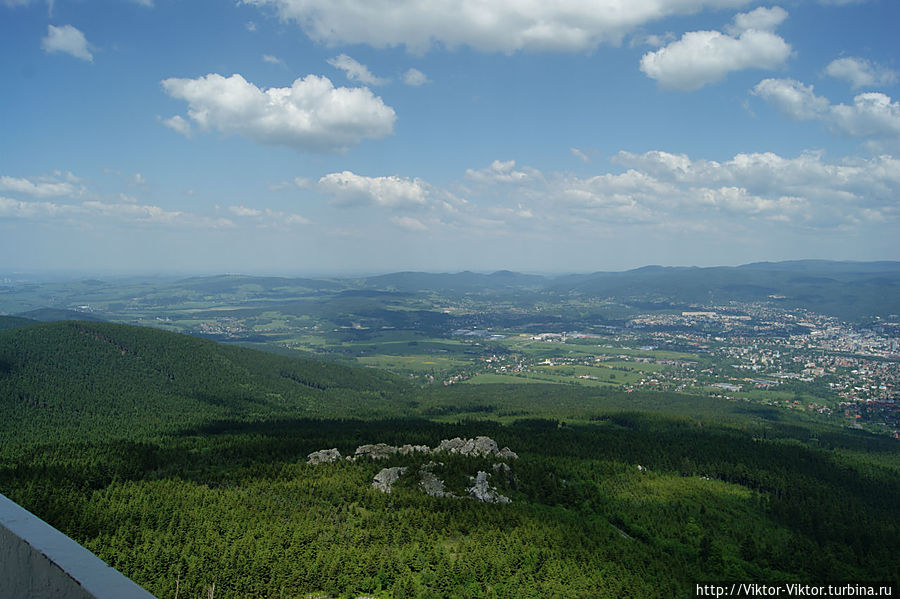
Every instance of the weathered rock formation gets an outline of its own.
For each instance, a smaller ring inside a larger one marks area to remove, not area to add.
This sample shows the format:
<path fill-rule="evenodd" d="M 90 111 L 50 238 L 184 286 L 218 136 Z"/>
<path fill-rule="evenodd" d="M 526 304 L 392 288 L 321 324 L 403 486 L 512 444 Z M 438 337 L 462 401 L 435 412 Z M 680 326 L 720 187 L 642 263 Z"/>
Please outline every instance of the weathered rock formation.
<path fill-rule="evenodd" d="M 458 437 L 448 440 L 442 440 L 440 444 L 433 450 L 433 453 L 445 452 L 469 456 L 476 456 L 485 457 L 498 455 L 500 451 L 496 442 L 489 437 L 479 436 L 473 439 L 463 439 Z M 503 449 L 509 451 L 508 447 Z"/>
<path fill-rule="evenodd" d="M 322 463 L 331 463 L 341 459 L 341 453 L 335 448 L 330 449 L 321 450 L 308 454 L 308 462 L 306 463 L 314 465 Z"/>
<path fill-rule="evenodd" d="M 378 443 L 376 444 L 368 444 L 360 446 L 356 449 L 353 459 L 358 459 L 364 457 L 368 457 L 372 459 L 387 459 L 397 452 L 399 448 L 382 443 Z"/>
<path fill-rule="evenodd" d="M 502 459 L 518 459 L 518 455 L 509 448 L 505 447 L 499 451 L 495 456 Z"/>
<path fill-rule="evenodd" d="M 479 436 L 472 439 L 463 439 L 459 437 L 447 440 L 442 440 L 438 446 L 432 449 L 427 446 L 406 444 L 398 447 L 383 443 L 367 444 L 357 447 L 353 456 L 347 456 L 347 461 L 354 461 L 360 458 L 379 459 L 388 459 L 395 454 L 404 455 L 411 455 L 417 453 L 432 454 L 444 452 L 466 456 L 495 457 L 502 459 L 517 459 L 518 455 L 507 447 L 499 449 L 497 444 L 493 439 L 483 436 Z M 336 448 L 331 450 L 323 450 L 310 455 L 310 463 L 319 463 L 335 461 L 324 452 L 337 452 Z M 312 456 L 322 454 L 318 461 L 312 462 Z"/>
<path fill-rule="evenodd" d="M 356 459 L 367 457 L 373 459 L 387 459 L 395 454 L 404 455 L 410 455 L 418 452 L 423 453 L 430 453 L 431 449 L 427 446 L 423 445 L 414 445 L 406 444 L 399 447 L 388 445 L 383 443 L 362 445 L 357 448 L 351 460 L 355 461 Z"/>
<path fill-rule="evenodd" d="M 419 472 L 420 478 L 420 486 L 427 495 L 434 497 L 455 497 L 452 493 L 447 492 L 443 481 L 432 472 L 432 468 L 439 465 L 434 462 L 429 462 L 421 467 Z"/>
<path fill-rule="evenodd" d="M 375 489 L 387 493 L 391 493 L 392 486 L 408 468 L 404 467 L 392 467 L 382 469 L 374 478 L 372 487 Z"/>
<path fill-rule="evenodd" d="M 349 461 L 355 461 L 360 458 L 379 460 L 388 459 L 396 455 L 431 454 L 446 453 L 472 457 L 491 457 L 503 460 L 517 459 L 518 455 L 507 447 L 498 450 L 498 445 L 491 437 L 479 436 L 472 439 L 455 438 L 442 440 L 439 445 L 432 449 L 424 445 L 413 445 L 393 446 L 383 443 L 369 444 L 358 446 L 353 455 L 345 457 Z M 479 470 L 474 477 L 470 477 L 471 486 L 465 489 L 472 498 L 487 503 L 510 503 L 510 499 L 502 495 L 489 481 L 491 474 Z M 431 497 L 460 497 L 446 490 L 445 484 L 432 470 L 444 464 L 431 461 L 419 467 L 419 487 Z M 391 467 L 382 469 L 374 478 L 372 485 L 374 489 L 387 493 L 391 492 L 392 486 L 406 471 L 408 467 Z M 341 453 L 335 448 L 313 452 L 308 455 L 308 464 L 332 463 L 341 459 Z M 501 480 L 511 484 L 514 480 L 510 467 L 505 461 L 492 464 L 493 473 Z"/>
<path fill-rule="evenodd" d="M 487 503 L 511 503 L 509 498 L 500 494 L 496 487 L 491 486 L 488 481 L 491 474 L 482 471 L 478 471 L 475 477 L 470 477 L 471 485 L 467 490 L 470 495 L 479 501 Z"/>

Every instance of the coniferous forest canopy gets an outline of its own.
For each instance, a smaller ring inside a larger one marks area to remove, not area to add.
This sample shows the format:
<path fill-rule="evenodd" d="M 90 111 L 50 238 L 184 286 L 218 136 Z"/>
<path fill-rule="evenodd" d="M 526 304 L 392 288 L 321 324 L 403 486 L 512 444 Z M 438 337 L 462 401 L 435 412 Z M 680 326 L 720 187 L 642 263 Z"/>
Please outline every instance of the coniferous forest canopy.
<path fill-rule="evenodd" d="M 728 273 L 713 273 L 716 292 L 696 288 L 697 272 L 691 284 L 651 285 L 642 272 L 614 293 L 571 280 L 548 282 L 520 275 L 400 275 L 369 282 L 205 278 L 173 283 L 132 282 L 143 290 L 99 282 L 12 285 L 2 301 L 49 323 L 22 316 L 0 316 L 0 491 L 52 524 L 159 597 L 301 597 L 317 592 L 339 597 L 690 597 L 699 581 L 900 583 L 900 451 L 894 418 L 895 314 L 866 311 L 853 298 L 797 307 L 789 286 L 835 285 L 804 274 L 765 294 L 747 287 L 729 289 Z M 365 444 L 438 446 L 442 440 L 486 436 L 519 455 L 517 459 L 457 454 L 392 453 L 387 458 L 307 464 L 308 453 L 333 448 L 348 457 Z M 490 503 L 463 496 L 476 471 L 490 472 L 490 485 L 510 503 Z M 898 278 L 873 264 L 832 278 L 869 277 L 869 284 L 893 289 Z M 870 398 L 843 384 L 862 370 L 879 379 Z M 435 473 L 455 497 L 429 496 L 420 483 L 423 471 Z M 388 494 L 372 487 L 376 473 L 406 467 Z M 55 304 L 35 301 L 42 292 L 64 299 Z M 159 328 L 105 322 L 130 320 Z M 866 293 L 858 279 L 853 294 Z"/>

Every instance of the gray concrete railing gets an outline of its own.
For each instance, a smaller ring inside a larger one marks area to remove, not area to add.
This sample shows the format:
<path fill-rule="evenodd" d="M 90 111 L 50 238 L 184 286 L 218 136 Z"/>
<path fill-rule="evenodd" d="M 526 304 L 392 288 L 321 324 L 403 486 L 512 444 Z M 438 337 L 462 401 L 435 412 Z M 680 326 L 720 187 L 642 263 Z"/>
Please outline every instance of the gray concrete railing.
<path fill-rule="evenodd" d="M 4 496 L 0 494 L 0 599 L 155 599 L 152 595 L 73 540 Z"/>

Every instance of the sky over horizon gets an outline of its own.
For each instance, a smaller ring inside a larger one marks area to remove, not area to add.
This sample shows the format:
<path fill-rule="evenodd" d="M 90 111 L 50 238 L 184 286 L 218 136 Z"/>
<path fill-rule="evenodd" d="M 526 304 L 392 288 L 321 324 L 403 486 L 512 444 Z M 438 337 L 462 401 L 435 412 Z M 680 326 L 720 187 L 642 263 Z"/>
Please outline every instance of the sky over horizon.
<path fill-rule="evenodd" d="M 413 0 L 0 0 L 0 272 L 53 271 L 140 273 L 363 274 L 404 270 L 566 272 L 621 270 L 650 264 L 712 266 L 795 259 L 899 260 L 900 245 L 900 4 L 895 0 L 562 0 L 558 2 Z"/>

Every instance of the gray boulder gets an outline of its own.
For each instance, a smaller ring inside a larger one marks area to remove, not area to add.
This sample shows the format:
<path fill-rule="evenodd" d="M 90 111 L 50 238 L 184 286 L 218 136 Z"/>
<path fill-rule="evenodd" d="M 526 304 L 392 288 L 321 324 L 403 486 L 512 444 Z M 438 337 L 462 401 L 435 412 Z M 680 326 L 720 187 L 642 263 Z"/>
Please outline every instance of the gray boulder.
<path fill-rule="evenodd" d="M 434 462 L 430 462 L 421 466 L 420 473 L 420 486 L 427 495 L 434 497 L 455 497 L 452 493 L 447 492 L 443 481 L 434 474 L 431 469 L 438 465 Z"/>
<path fill-rule="evenodd" d="M 443 452 L 450 453 L 460 453 L 461 448 L 465 445 L 465 440 L 458 437 L 447 440 L 442 440 L 438 446 L 432 451 L 435 453 Z"/>
<path fill-rule="evenodd" d="M 518 455 L 508 447 L 505 447 L 496 453 L 496 457 L 504 459 L 518 459 Z"/>
<path fill-rule="evenodd" d="M 489 437 L 479 436 L 473 439 L 463 439 L 459 437 L 447 440 L 442 440 L 440 444 L 434 449 L 434 453 L 444 452 L 469 456 L 477 456 L 484 457 L 497 455 L 500 453 L 496 442 Z"/>
<path fill-rule="evenodd" d="M 407 469 L 406 467 L 392 467 L 382 469 L 374 478 L 372 485 L 374 489 L 378 490 L 384 493 L 391 493 L 392 485 L 404 474 Z"/>
<path fill-rule="evenodd" d="M 498 445 L 493 439 L 483 436 L 478 436 L 473 441 L 474 446 L 473 450 L 474 454 L 484 457 L 498 454 Z"/>
<path fill-rule="evenodd" d="M 471 485 L 467 490 L 470 495 L 479 501 L 487 503 L 511 503 L 509 498 L 500 494 L 496 488 L 490 485 L 488 481 L 490 476 L 487 472 L 478 471 L 475 477 L 470 477 Z"/>
<path fill-rule="evenodd" d="M 375 444 L 369 444 L 360 446 L 355 450 L 354 459 L 357 459 L 363 457 L 368 457 L 372 459 L 387 459 L 398 452 L 398 448 L 384 443 L 379 443 Z"/>
<path fill-rule="evenodd" d="M 341 459 L 341 453 L 335 448 L 329 449 L 321 450 L 308 454 L 308 464 L 314 465 L 322 463 L 331 463 Z"/>
<path fill-rule="evenodd" d="M 406 444 L 396 449 L 402 455 L 410 455 L 416 453 L 430 453 L 431 449 L 427 446 L 423 445 L 414 445 Z"/>

